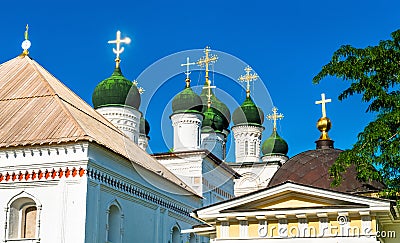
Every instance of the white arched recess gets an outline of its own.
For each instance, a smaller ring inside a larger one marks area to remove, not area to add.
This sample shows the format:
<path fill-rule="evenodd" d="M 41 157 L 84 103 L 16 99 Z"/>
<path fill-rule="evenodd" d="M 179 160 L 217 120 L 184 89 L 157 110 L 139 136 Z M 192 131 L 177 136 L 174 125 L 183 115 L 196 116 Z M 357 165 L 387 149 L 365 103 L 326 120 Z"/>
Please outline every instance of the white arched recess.
<path fill-rule="evenodd" d="M 168 242 L 173 243 L 181 243 L 181 229 L 178 223 L 176 223 L 171 229 L 171 238 L 170 236 L 171 240 Z"/>
<path fill-rule="evenodd" d="M 42 204 L 36 197 L 31 194 L 24 191 L 21 192 L 12 197 L 8 202 L 6 208 L 6 217 L 5 221 L 6 225 L 3 227 L 5 228 L 4 235 L 5 242 L 11 240 L 15 241 L 17 239 L 28 239 L 33 241 L 31 242 L 36 242 L 40 237 L 40 217 L 42 208 Z"/>
<path fill-rule="evenodd" d="M 124 216 L 121 205 L 120 205 L 119 201 L 115 199 L 108 203 L 106 211 L 106 242 L 109 243 L 122 243 L 123 241 L 123 234 L 124 230 L 123 228 Z"/>

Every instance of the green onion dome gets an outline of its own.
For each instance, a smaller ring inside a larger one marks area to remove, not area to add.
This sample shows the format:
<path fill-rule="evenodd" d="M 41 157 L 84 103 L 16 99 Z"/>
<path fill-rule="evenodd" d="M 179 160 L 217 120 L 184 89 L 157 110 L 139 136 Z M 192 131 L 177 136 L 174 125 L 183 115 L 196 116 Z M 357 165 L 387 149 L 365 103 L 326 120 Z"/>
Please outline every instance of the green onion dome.
<path fill-rule="evenodd" d="M 234 125 L 245 124 L 252 124 L 259 125 L 261 126 L 264 120 L 264 114 L 262 110 L 254 104 L 254 103 L 250 97 L 247 97 L 243 104 L 235 110 L 232 116 L 232 118 Z"/>
<path fill-rule="evenodd" d="M 143 117 L 141 117 L 140 120 L 139 129 L 139 133 L 142 134 L 148 135 L 150 130 L 150 126 L 147 120 Z"/>
<path fill-rule="evenodd" d="M 172 107 L 173 113 L 186 112 L 202 112 L 202 101 L 200 97 L 189 87 L 191 86 L 186 86 L 184 90 L 179 93 L 173 98 L 172 103 Z"/>
<path fill-rule="evenodd" d="M 262 145 L 262 151 L 263 155 L 277 155 L 275 154 L 282 155 L 286 155 L 288 152 L 288 145 L 285 140 L 280 137 L 276 131 L 273 131 L 273 132 L 269 138 L 265 140 L 263 144 Z"/>
<path fill-rule="evenodd" d="M 208 108 L 207 108 L 205 112 L 202 114 L 204 114 L 204 118 L 202 124 L 202 132 L 213 132 L 211 131 L 218 132 L 222 132 L 224 128 L 224 120 L 221 113 L 214 108 L 212 107 Z"/>
<path fill-rule="evenodd" d="M 137 109 L 139 108 L 141 101 L 140 94 L 137 87 L 130 81 L 124 77 L 119 67 L 115 69 L 112 75 L 98 84 L 95 89 L 92 96 L 92 101 L 95 109 L 105 106 L 121 105 L 125 105 L 133 107 Z"/>
<path fill-rule="evenodd" d="M 218 111 L 219 115 L 221 115 L 221 116 L 223 120 L 223 127 L 224 129 L 228 129 L 231 118 L 231 115 L 229 110 L 227 106 L 223 103 L 214 95 L 212 91 L 211 92 L 212 96 L 211 97 L 211 108 L 214 108 L 214 110 Z M 203 105 L 203 112 L 205 112 L 208 108 L 207 103 L 208 99 L 207 96 L 208 92 L 207 89 L 203 89 L 200 95 Z"/>

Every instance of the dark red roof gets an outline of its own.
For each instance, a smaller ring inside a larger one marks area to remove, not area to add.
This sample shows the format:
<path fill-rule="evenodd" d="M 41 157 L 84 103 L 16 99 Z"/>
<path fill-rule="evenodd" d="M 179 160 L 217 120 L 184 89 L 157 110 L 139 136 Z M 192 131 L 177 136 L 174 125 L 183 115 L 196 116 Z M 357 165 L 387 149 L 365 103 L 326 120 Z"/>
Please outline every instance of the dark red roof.
<path fill-rule="evenodd" d="M 343 180 L 340 186 L 336 187 L 331 187 L 331 183 L 333 179 L 329 175 L 329 169 L 342 151 L 342 150 L 331 148 L 320 149 L 312 150 L 301 153 L 293 157 L 284 163 L 280 169 L 272 177 L 268 187 L 270 187 L 289 181 L 306 185 L 343 192 L 358 193 L 381 190 L 385 187 L 383 184 L 377 181 L 364 182 L 360 181 L 356 178 L 357 173 L 354 166 L 349 167 L 343 176 Z"/>

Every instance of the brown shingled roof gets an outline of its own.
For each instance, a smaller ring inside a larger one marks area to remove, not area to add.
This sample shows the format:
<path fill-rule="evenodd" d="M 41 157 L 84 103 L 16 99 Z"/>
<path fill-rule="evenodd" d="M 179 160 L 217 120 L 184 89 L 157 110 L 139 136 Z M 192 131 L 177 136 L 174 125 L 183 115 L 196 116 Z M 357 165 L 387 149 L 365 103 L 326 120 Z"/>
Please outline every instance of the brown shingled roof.
<path fill-rule="evenodd" d="M 383 184 L 377 181 L 365 182 L 360 181 L 356 178 L 357 174 L 354 166 L 349 167 L 343 177 L 342 183 L 337 187 L 331 187 L 332 178 L 330 178 L 329 169 L 342 151 L 342 150 L 331 148 L 326 148 L 322 149 L 319 149 L 307 151 L 299 154 L 286 161 L 278 171 L 274 175 L 271 179 L 268 187 L 270 187 L 289 181 L 306 185 L 343 192 L 357 193 L 380 190 L 385 187 Z"/>
<path fill-rule="evenodd" d="M 174 183 L 193 194 L 198 195 L 192 189 L 157 161 L 140 148 L 122 132 L 74 93 L 36 62 L 27 56 L 19 56 L 0 65 L 0 148 L 31 145 L 81 141 L 95 142 L 126 158 L 133 163 L 145 168 Z"/>

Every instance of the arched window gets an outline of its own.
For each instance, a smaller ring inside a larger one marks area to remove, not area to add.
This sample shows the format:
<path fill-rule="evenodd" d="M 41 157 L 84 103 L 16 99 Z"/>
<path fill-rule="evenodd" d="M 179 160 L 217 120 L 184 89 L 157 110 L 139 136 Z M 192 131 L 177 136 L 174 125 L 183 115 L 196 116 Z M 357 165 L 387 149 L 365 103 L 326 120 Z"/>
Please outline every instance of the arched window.
<path fill-rule="evenodd" d="M 257 150 L 257 141 L 254 141 L 253 144 L 253 155 L 257 155 L 258 157 Z"/>
<path fill-rule="evenodd" d="M 33 239 L 37 238 L 36 232 L 37 230 L 37 206 L 34 200 L 30 198 L 26 197 L 22 197 L 15 200 L 11 203 L 9 208 L 8 233 L 8 238 L 11 239 L 25 238 L 29 239 Z"/>
<path fill-rule="evenodd" d="M 175 226 L 174 228 L 173 226 L 172 233 L 172 243 L 181 243 L 181 237 L 179 228 Z"/>
<path fill-rule="evenodd" d="M 121 243 L 122 234 L 121 229 L 121 225 L 122 217 L 120 209 L 115 205 L 111 205 L 109 208 L 108 212 L 107 235 L 107 242 L 110 243 Z"/>
<path fill-rule="evenodd" d="M 245 149 L 245 155 L 248 155 L 249 153 L 249 148 L 248 141 L 245 141 L 244 147 Z"/>

